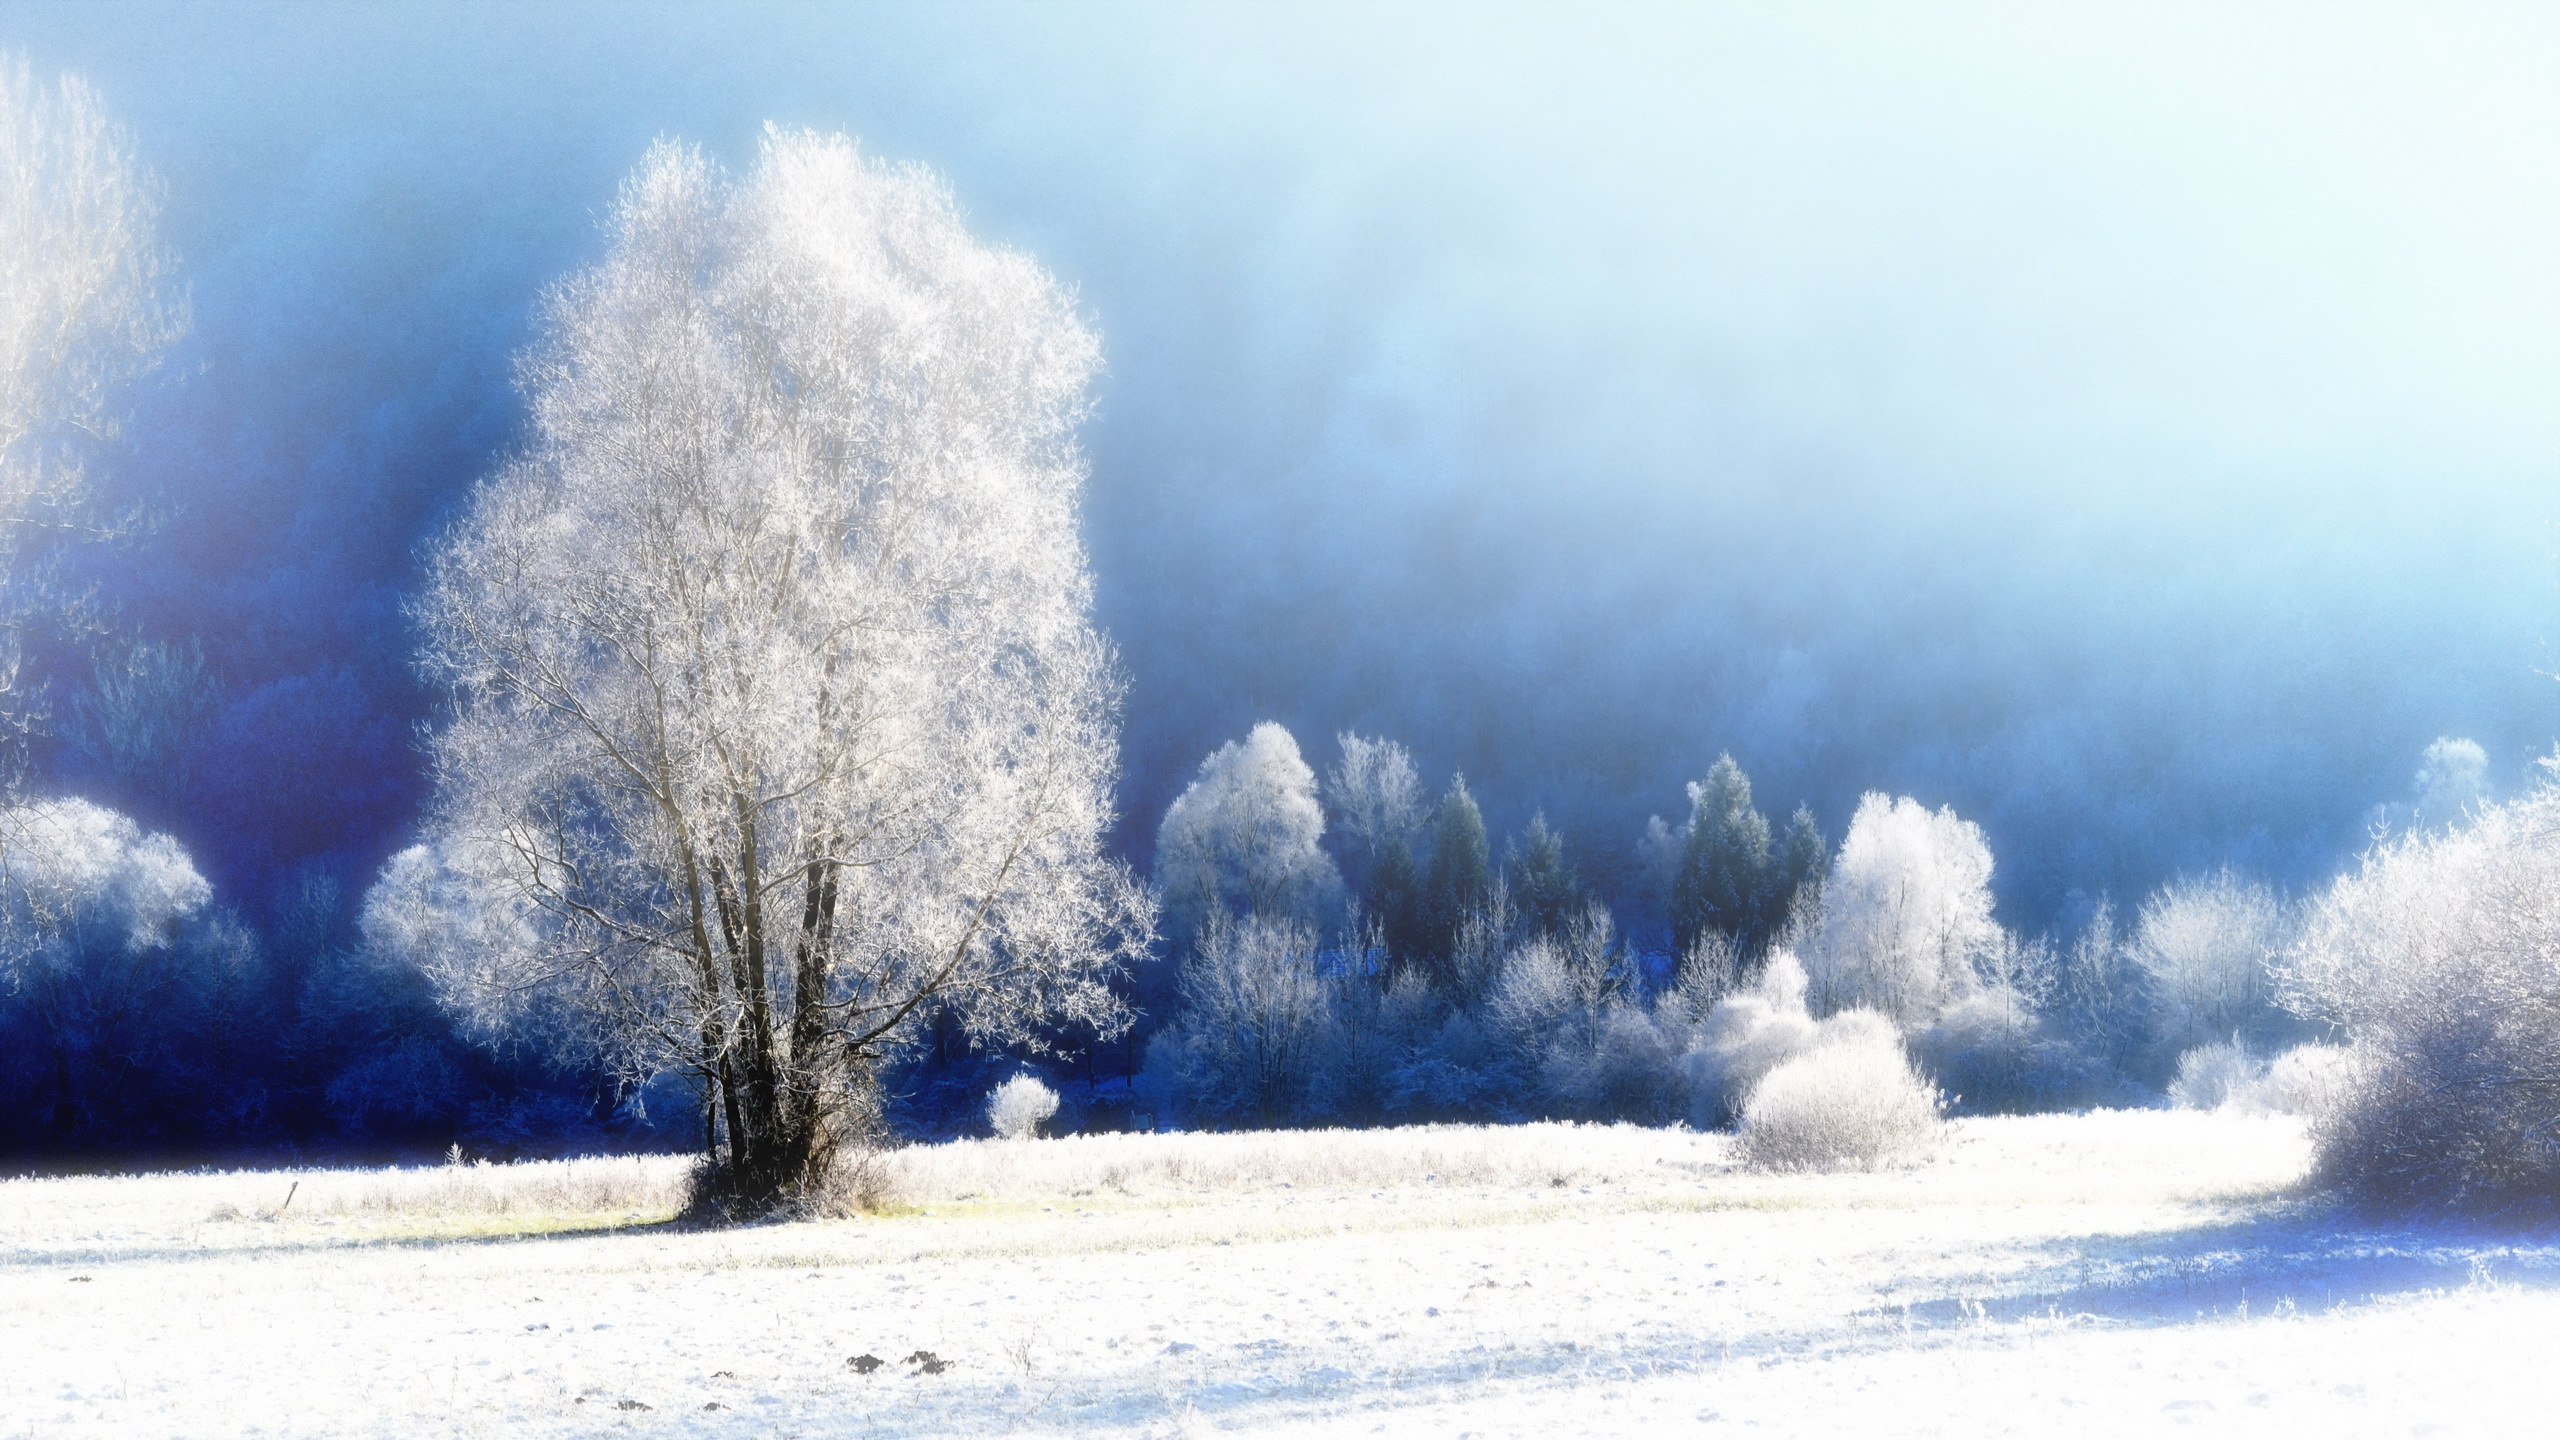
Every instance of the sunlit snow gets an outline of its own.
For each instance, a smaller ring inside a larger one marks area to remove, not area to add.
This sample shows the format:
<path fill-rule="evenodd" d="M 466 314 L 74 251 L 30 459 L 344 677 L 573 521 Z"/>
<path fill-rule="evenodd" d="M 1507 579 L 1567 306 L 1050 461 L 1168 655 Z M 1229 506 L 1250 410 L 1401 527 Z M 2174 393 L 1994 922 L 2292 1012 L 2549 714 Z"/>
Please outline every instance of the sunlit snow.
<path fill-rule="evenodd" d="M 593 1206 L 669 1204 L 675 1163 L 662 1160 L 408 1172 L 243 1173 L 0 1183 L 0 1406 L 12 1434 L 772 1434 L 1129 1433 L 1651 1434 L 1692 1429 L 1834 1434 L 2496 1433 L 2531 1412 L 2535 1382 L 2513 1338 L 2552 1332 L 2560 1246 L 2361 1224 L 2295 1192 L 2308 1147 L 2290 1119 L 2152 1112 L 1959 1121 L 1940 1158 L 1907 1173 L 1777 1178 L 1732 1170 L 1723 1137 L 1618 1126 L 973 1143 L 908 1151 L 892 1163 L 901 1200 L 874 1218 L 693 1232 Z"/>

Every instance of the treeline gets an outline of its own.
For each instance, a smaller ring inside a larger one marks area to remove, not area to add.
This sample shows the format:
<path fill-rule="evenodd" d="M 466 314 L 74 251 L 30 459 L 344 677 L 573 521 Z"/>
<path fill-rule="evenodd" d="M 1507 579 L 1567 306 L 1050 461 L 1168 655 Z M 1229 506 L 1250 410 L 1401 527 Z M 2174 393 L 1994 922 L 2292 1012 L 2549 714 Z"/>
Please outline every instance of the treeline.
<path fill-rule="evenodd" d="M 1156 880 L 1176 968 L 1137 1088 L 1142 1099 L 1197 1125 L 1353 1124 L 1446 1119 L 1586 1118 L 1712 1126 L 1728 1123 L 1757 1079 L 1816 1044 L 1826 1022 L 1854 1012 L 1887 1029 L 1961 1110 L 1980 1112 L 2159 1102 L 2173 1093 L 2205 1104 L 2264 1081 L 2274 1058 L 2324 1033 L 2281 1003 L 2275 979 L 2294 943 L 2300 912 L 2267 886 L 2225 870 L 2166 886 L 2123 918 L 2106 903 L 2072 936 L 2019 935 L 1994 918 L 1992 853 L 1980 829 L 1949 810 L 1869 793 L 1834 850 L 1804 807 L 1776 826 L 1756 805 L 1748 775 L 1727 755 L 1690 786 L 1681 819 L 1653 818 L 1637 838 L 1634 893 L 1597 895 L 1542 815 L 1495 849 L 1462 776 L 1430 799 L 1401 744 L 1348 734 L 1321 780 L 1283 727 L 1268 723 L 1208 757 L 1159 830 Z"/>
<path fill-rule="evenodd" d="M 315 875 L 267 926 L 253 926 L 217 898 L 183 847 L 118 813 L 75 798 L 0 810 L 0 835 L 11 861 L 0 897 L 0 1157 L 50 1168 L 263 1156 L 406 1157 L 461 1143 L 478 1155 L 517 1155 L 666 1142 L 695 1128 L 686 1110 L 656 1117 L 599 1068 L 529 1048 L 490 1049 L 465 1043 L 415 967 L 398 964 L 358 938 L 336 884 Z"/>

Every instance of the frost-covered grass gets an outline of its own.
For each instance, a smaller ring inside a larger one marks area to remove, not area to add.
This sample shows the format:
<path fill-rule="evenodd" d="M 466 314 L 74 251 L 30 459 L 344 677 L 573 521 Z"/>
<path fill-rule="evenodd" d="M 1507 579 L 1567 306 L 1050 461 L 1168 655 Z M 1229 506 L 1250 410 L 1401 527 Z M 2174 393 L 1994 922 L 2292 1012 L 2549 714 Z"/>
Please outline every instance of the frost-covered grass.
<path fill-rule="evenodd" d="M 0 1182 L 0 1245 L 42 1247 L 93 1232 L 100 1240 L 124 1235 L 185 1236 L 204 1243 L 256 1248 L 269 1243 L 324 1238 L 342 1228 L 370 1238 L 457 1233 L 503 1234 L 667 1220 L 683 1205 L 690 1159 L 652 1155 L 541 1162 L 363 1169 L 327 1169 L 19 1179 Z"/>
<path fill-rule="evenodd" d="M 1907 1171 L 1838 1175 L 1744 1173 L 1718 1137 L 1620 1127 L 1433 1128 L 1360 1134 L 1123 1136 L 917 1148 L 895 1157 L 905 1198 L 883 1215 L 712 1232 L 652 1222 L 673 1207 L 681 1161 L 579 1162 L 600 1168 L 204 1175 L 0 1184 L 0 1436 L 781 1434 L 1138 1433 L 1630 1434 L 1730 1425 L 1779 1434 L 2154 1434 L 2179 1425 L 2247 1434 L 2505 1433 L 2540 1406 L 2539 1341 L 2560 1317 L 2560 1246 L 2515 1236 L 2364 1227 L 2297 1189 L 2309 1152 L 2295 1120 L 2231 1113 L 2152 1112 L 1954 1121 L 1933 1157 Z"/>
<path fill-rule="evenodd" d="M 1365 1130 L 1093 1135 L 1042 1141 L 964 1141 L 905 1149 L 881 1157 L 886 1193 L 893 1202 L 911 1205 L 974 1200 L 1041 1201 L 1106 1195 L 1187 1198 L 1279 1188 L 1354 1191 L 1428 1186 L 1446 1189 L 1502 1189 L 1529 1192 L 1658 1175 L 1667 1167 L 1682 1171 L 1725 1166 L 1723 1138 L 1640 1127 L 1543 1123 L 1514 1126 L 1438 1125 Z"/>

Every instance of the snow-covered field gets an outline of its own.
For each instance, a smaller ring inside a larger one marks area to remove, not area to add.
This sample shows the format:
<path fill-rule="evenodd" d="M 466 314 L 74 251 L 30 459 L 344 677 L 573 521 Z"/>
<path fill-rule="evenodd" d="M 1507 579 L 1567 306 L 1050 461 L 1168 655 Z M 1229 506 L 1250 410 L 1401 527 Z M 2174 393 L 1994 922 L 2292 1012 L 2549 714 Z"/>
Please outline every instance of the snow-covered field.
<path fill-rule="evenodd" d="M 1560 1126 L 1267 1136 L 1139 1136 L 944 1147 L 898 1155 L 885 1179 L 902 1201 L 875 1218 L 703 1232 L 664 1225 L 680 1177 L 664 1159 L 387 1172 L 249 1173 L 0 1183 L 0 1436 L 697 1434 L 750 1436 L 995 1433 L 2074 1435 L 2150 1434 L 2487 1435 L 2546 1433 L 2550 1338 L 2560 1329 L 2560 1245 L 2509 1236 L 2363 1227 L 2293 1193 L 2307 1151 L 2292 1121 L 2189 1112 L 1960 1121 L 1939 1159 L 1902 1175 L 1771 1178 L 1733 1172 L 1713 1135 Z"/>

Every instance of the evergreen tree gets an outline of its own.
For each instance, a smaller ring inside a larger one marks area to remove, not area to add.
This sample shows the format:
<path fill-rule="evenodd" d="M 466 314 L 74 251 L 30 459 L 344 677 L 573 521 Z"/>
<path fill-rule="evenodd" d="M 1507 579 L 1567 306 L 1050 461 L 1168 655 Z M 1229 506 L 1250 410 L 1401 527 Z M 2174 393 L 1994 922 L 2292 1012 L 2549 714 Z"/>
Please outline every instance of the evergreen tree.
<path fill-rule="evenodd" d="M 1776 880 L 1771 832 L 1766 819 L 1752 806 L 1749 780 L 1729 754 L 1721 755 L 1703 783 L 1691 787 L 1692 815 L 1669 909 L 1677 949 L 1685 954 L 1700 936 L 1711 931 L 1729 935 L 1745 956 L 1757 956 L 1775 927 L 1770 923 L 1770 895 Z"/>
<path fill-rule="evenodd" d="M 1432 925 L 1424 875 L 1408 843 L 1399 836 L 1384 846 L 1370 874 L 1366 904 L 1382 928 L 1391 965 L 1398 970 L 1421 968 L 1428 972 L 1434 950 Z"/>
<path fill-rule="evenodd" d="M 1493 886 L 1489 847 L 1481 812 L 1460 775 L 1455 777 L 1439 808 L 1425 894 L 1428 930 L 1426 956 L 1431 972 L 1446 982 L 1457 931 L 1469 913 L 1485 905 Z"/>
<path fill-rule="evenodd" d="M 1808 904 L 1817 901 L 1829 867 L 1829 851 L 1811 810 L 1800 804 L 1794 812 L 1778 851 L 1776 866 L 1778 883 L 1772 888 L 1765 933 L 1774 938 L 1800 900 Z"/>
<path fill-rule="evenodd" d="M 1554 934 L 1574 908 L 1581 888 L 1564 855 L 1563 836 L 1549 827 L 1541 811 L 1533 817 L 1526 831 L 1509 843 L 1505 871 L 1511 899 L 1527 932 L 1534 934 Z"/>

